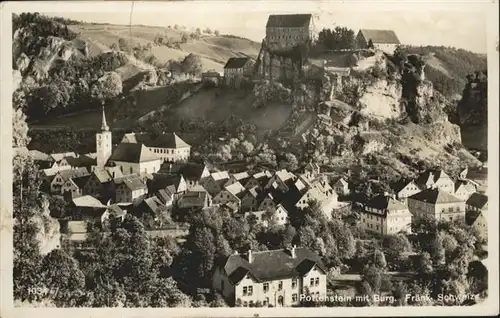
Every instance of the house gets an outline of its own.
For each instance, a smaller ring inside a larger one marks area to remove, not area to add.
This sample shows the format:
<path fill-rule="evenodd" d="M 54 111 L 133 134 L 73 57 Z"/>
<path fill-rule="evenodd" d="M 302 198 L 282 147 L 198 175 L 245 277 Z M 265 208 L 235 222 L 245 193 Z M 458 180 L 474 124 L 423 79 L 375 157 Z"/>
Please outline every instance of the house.
<path fill-rule="evenodd" d="M 446 174 L 443 170 L 439 169 L 429 169 L 420 174 L 415 181 L 416 185 L 420 187 L 421 189 L 425 189 L 429 188 L 436 187 L 451 194 L 455 194 L 455 183 L 450 176 Z"/>
<path fill-rule="evenodd" d="M 345 196 L 350 194 L 349 185 L 345 179 L 341 177 L 334 183 L 333 188 L 335 192 L 339 195 Z"/>
<path fill-rule="evenodd" d="M 101 200 L 104 202 L 108 201 L 110 199 L 115 198 L 115 185 L 113 181 L 114 177 L 110 174 L 108 170 L 98 168 L 93 171 L 85 184 L 83 188 L 83 194 L 92 196 Z"/>
<path fill-rule="evenodd" d="M 213 202 L 215 204 L 222 205 L 226 204 L 231 203 L 239 209 L 241 208 L 241 200 L 245 193 L 245 188 L 238 182 L 237 182 L 227 186 L 214 197 Z"/>
<path fill-rule="evenodd" d="M 169 209 L 173 206 L 174 198 L 174 193 L 170 192 L 167 187 L 166 189 L 161 189 L 157 191 L 155 196 L 159 199 L 164 206 Z"/>
<path fill-rule="evenodd" d="M 421 216 L 428 216 L 440 220 L 452 221 L 455 220 L 465 220 L 465 203 L 464 201 L 445 191 L 438 188 L 429 188 L 408 197 L 408 208 L 414 217 Z"/>
<path fill-rule="evenodd" d="M 143 144 L 151 152 L 155 158 L 159 159 L 163 162 L 185 162 L 189 159 L 190 155 L 191 146 L 184 141 L 175 133 L 163 133 L 156 137 L 150 134 L 142 133 L 128 133 L 123 136 L 121 143 Z"/>
<path fill-rule="evenodd" d="M 259 224 L 261 224 L 265 227 L 269 226 L 269 221 L 273 220 L 275 225 L 285 225 L 288 221 L 288 211 L 284 208 L 282 204 L 278 204 L 274 210 L 268 210 L 252 211 L 244 212 L 243 217 L 248 220 L 251 216 L 255 217 L 255 221 Z"/>
<path fill-rule="evenodd" d="M 122 223 L 127 213 L 127 211 L 123 209 L 118 205 L 116 204 L 111 204 L 113 205 L 106 206 L 104 213 L 100 216 L 101 224 L 105 224 L 106 222 L 110 222 L 115 220 L 119 220 Z"/>
<path fill-rule="evenodd" d="M 169 209 L 158 196 L 150 196 L 152 197 L 145 198 L 139 202 L 134 206 L 133 211 L 134 215 L 140 218 L 144 217 L 146 215 L 152 216 L 153 218 L 157 218 L 161 214 L 168 213 Z M 157 225 L 161 226 L 160 224 Z"/>
<path fill-rule="evenodd" d="M 265 306 L 282 307 L 296 305 L 300 302 L 300 295 L 309 294 L 320 297 L 325 297 L 327 285 L 326 278 L 326 269 L 319 255 L 306 248 L 298 248 L 294 246 L 289 249 L 273 250 L 258 252 L 249 250 L 246 255 L 234 254 L 216 263 L 212 283 L 215 290 L 221 294 L 230 305 L 243 306 L 252 306 L 258 302 Z"/>
<path fill-rule="evenodd" d="M 249 180 L 250 176 L 248 173 L 249 172 L 239 172 L 241 173 L 237 173 L 231 174 L 229 179 L 226 183 L 225 186 L 227 186 L 237 182 L 241 183 L 242 185 L 246 183 Z"/>
<path fill-rule="evenodd" d="M 396 198 L 404 203 L 406 203 L 406 199 L 410 196 L 417 193 L 421 191 L 419 187 L 417 186 L 413 180 L 402 179 L 398 181 L 391 184 L 391 188 L 394 192 L 396 196 Z"/>
<path fill-rule="evenodd" d="M 260 191 L 260 187 L 253 187 L 255 188 L 248 189 L 244 194 L 241 200 L 241 208 L 243 212 L 250 211 L 254 211 L 257 209 L 258 205 L 258 199 Z"/>
<path fill-rule="evenodd" d="M 226 86 L 232 86 L 238 88 L 241 84 L 244 79 L 250 77 L 252 73 L 254 65 L 253 61 L 247 57 L 233 57 L 229 58 L 224 67 L 224 81 Z"/>
<path fill-rule="evenodd" d="M 227 171 L 223 171 L 219 172 L 215 172 L 203 180 L 202 184 L 203 186 L 212 197 L 214 197 L 223 189 L 225 184 L 229 181 L 230 177 Z"/>
<path fill-rule="evenodd" d="M 487 238 L 487 222 L 486 215 L 488 208 L 488 198 L 486 195 L 479 193 L 473 193 L 466 202 L 466 223 L 470 226 L 474 227 L 478 232 L 481 237 L 485 239 Z"/>
<path fill-rule="evenodd" d="M 476 186 L 472 183 L 471 183 L 466 180 L 460 179 L 462 180 L 457 180 L 455 183 L 454 195 L 458 198 L 464 200 L 462 201 L 466 201 L 470 196 L 471 195 L 477 191 L 477 190 Z"/>
<path fill-rule="evenodd" d="M 400 44 L 400 42 L 397 36 L 393 30 L 385 30 L 365 29 L 361 29 L 358 33 L 355 39 L 356 47 L 359 49 L 364 49 L 369 48 L 370 44 L 373 44 L 373 48 L 380 50 L 389 54 L 393 54 L 395 50 Z"/>
<path fill-rule="evenodd" d="M 130 175 L 114 179 L 115 186 L 116 190 L 116 202 L 128 203 L 132 203 L 134 201 L 143 197 L 147 194 L 148 189 L 146 184 L 143 179 L 136 175 Z"/>
<path fill-rule="evenodd" d="M 184 208 L 189 209 L 193 208 L 197 209 L 205 208 L 211 206 L 212 200 L 208 192 L 204 191 L 189 191 L 182 195 L 183 196 L 179 199 L 178 206 L 180 208 Z"/>
<path fill-rule="evenodd" d="M 294 173 L 289 172 L 285 169 L 283 169 L 276 172 L 275 173 L 269 180 L 267 184 L 264 188 L 266 189 L 270 187 L 273 187 L 278 189 L 283 192 L 287 192 L 289 189 L 287 185 L 287 181 L 290 180 L 294 180 L 298 178 L 293 174 Z"/>
<path fill-rule="evenodd" d="M 367 202 L 361 214 L 361 227 L 365 230 L 378 233 L 384 235 L 389 235 L 401 232 L 410 232 L 411 230 L 412 215 L 407 206 L 394 198 L 386 194 L 382 195 L 378 195 Z"/>
<path fill-rule="evenodd" d="M 262 188 L 267 184 L 269 180 L 272 176 L 271 172 L 270 172 L 266 170 L 266 171 L 259 172 L 252 175 L 245 184 L 244 183 L 245 188 L 250 189 L 255 187 L 259 187 Z"/>
<path fill-rule="evenodd" d="M 219 85 L 220 77 L 221 77 L 219 73 L 220 72 L 212 71 L 206 71 L 208 72 L 203 72 L 201 75 L 201 79 L 202 83 L 208 87 L 216 87 Z"/>
<path fill-rule="evenodd" d="M 278 15 L 270 15 L 266 25 L 266 34 L 265 41 L 267 46 L 273 51 L 287 51 L 297 46 L 308 44 L 312 39 L 312 14 L 280 14 Z"/>
<path fill-rule="evenodd" d="M 320 167 L 319 165 L 315 163 L 309 162 L 304 168 L 304 177 L 308 179 L 312 179 L 317 177 L 320 173 Z"/>
<path fill-rule="evenodd" d="M 188 190 L 186 182 L 182 175 L 169 175 L 155 174 L 153 179 L 148 181 L 148 193 L 154 193 L 160 190 L 167 190 L 174 195 L 174 201 L 178 199 L 183 194 Z"/>
<path fill-rule="evenodd" d="M 69 219 L 74 221 L 91 220 L 99 219 L 106 208 L 106 205 L 105 205 L 97 199 L 92 196 L 88 195 L 84 195 L 79 197 L 73 198 L 70 202 L 68 207 L 69 211 Z"/>
<path fill-rule="evenodd" d="M 134 143 L 125 143 L 121 142 L 114 150 L 109 158 L 108 166 L 110 165 L 115 166 L 119 166 L 125 175 L 130 174 L 155 173 L 159 171 L 162 161 L 150 150 L 144 144 Z"/>
<path fill-rule="evenodd" d="M 52 180 L 50 184 L 50 189 L 51 193 L 56 194 L 63 194 L 63 187 L 67 181 L 73 178 L 78 178 L 90 175 L 89 171 L 83 167 L 81 168 L 71 169 L 67 169 L 58 171 Z"/>
<path fill-rule="evenodd" d="M 90 174 L 84 176 L 71 178 L 66 181 L 62 186 L 61 189 L 61 193 L 66 196 L 68 196 L 71 198 L 77 197 L 83 195 L 83 189 L 85 185 L 90 177 Z"/>

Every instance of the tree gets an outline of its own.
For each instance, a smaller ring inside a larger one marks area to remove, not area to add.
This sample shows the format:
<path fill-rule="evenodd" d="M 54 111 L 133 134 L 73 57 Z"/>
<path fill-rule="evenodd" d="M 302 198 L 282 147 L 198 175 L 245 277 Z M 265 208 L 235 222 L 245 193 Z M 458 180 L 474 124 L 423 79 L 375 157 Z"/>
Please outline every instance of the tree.
<path fill-rule="evenodd" d="M 54 299 L 55 303 L 61 306 L 70 306 L 70 301 L 76 293 L 81 292 L 85 286 L 85 278 L 83 273 L 80 269 L 76 260 L 62 250 L 56 249 L 45 256 L 41 265 L 41 272 L 43 276 L 44 282 L 48 290 L 48 296 Z"/>
<path fill-rule="evenodd" d="M 294 171 L 298 169 L 298 161 L 295 155 L 291 153 L 286 153 L 284 158 L 281 162 L 280 160 L 280 168 L 285 169 L 292 171 Z"/>
<path fill-rule="evenodd" d="M 202 71 L 202 67 L 201 58 L 198 56 L 192 53 L 191 53 L 185 57 L 181 63 L 181 67 L 183 72 L 190 75 L 195 76 L 199 75 Z"/>
<path fill-rule="evenodd" d="M 220 31 L 218 30 L 214 30 L 214 32 L 215 36 L 219 36 L 220 35 Z"/>
<path fill-rule="evenodd" d="M 109 72 L 102 77 L 97 81 L 94 84 L 91 89 L 91 96 L 102 103 L 104 103 L 116 97 L 122 93 L 122 83 L 121 78 L 119 74 L 115 72 Z"/>
<path fill-rule="evenodd" d="M 374 265 L 378 267 L 380 269 L 385 270 L 387 266 L 387 263 L 383 251 L 376 249 L 374 252 Z"/>
<path fill-rule="evenodd" d="M 427 275 L 433 272 L 433 268 L 432 263 L 431 256 L 428 252 L 424 252 L 419 256 L 418 267 L 418 272 L 421 274 Z"/>
<path fill-rule="evenodd" d="M 368 282 L 372 290 L 376 293 L 380 291 L 380 289 L 382 281 L 382 275 L 381 268 L 374 265 L 371 265 L 364 270 L 362 274 L 362 281 L 364 281 Z"/>
<path fill-rule="evenodd" d="M 382 240 L 382 245 L 385 254 L 389 259 L 392 262 L 400 259 L 403 253 L 410 252 L 412 249 L 411 244 L 406 236 L 401 234 L 397 234 L 395 235 L 391 235 L 385 236 Z"/>
<path fill-rule="evenodd" d="M 13 109 L 12 114 L 13 118 L 12 119 L 13 130 L 12 131 L 12 139 L 13 137 L 12 146 L 13 148 L 22 147 L 26 147 L 29 143 L 31 138 L 28 136 L 28 132 L 29 128 L 26 122 L 26 116 L 21 109 Z"/>
<path fill-rule="evenodd" d="M 369 39 L 368 44 L 368 48 L 373 49 L 374 49 L 374 45 L 372 39 Z"/>

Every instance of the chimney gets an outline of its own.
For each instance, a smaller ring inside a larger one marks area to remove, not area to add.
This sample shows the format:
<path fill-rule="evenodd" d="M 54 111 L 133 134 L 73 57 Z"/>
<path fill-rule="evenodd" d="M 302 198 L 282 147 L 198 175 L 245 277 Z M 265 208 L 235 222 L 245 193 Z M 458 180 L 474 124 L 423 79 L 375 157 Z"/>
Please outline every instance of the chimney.
<path fill-rule="evenodd" d="M 248 262 L 251 263 L 252 263 L 252 259 L 253 261 L 252 256 L 252 252 L 250 248 L 248 251 Z"/>
<path fill-rule="evenodd" d="M 291 249 L 291 256 L 292 258 L 296 258 L 296 245 L 293 245 Z"/>

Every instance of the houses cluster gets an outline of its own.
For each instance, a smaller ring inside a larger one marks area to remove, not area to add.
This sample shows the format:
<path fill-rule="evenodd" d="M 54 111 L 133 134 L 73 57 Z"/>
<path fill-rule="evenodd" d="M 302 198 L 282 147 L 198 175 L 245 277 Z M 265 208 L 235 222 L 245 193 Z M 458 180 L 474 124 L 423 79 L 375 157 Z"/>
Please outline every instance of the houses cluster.
<path fill-rule="evenodd" d="M 453 221 L 458 220 L 463 221 L 479 230 L 480 235 L 486 235 L 486 221 L 485 216 L 488 199 L 486 195 L 478 192 L 478 185 L 473 181 L 467 178 L 467 169 L 462 171 L 458 179 L 454 180 L 442 170 L 438 169 L 423 171 L 415 180 L 409 180 L 403 179 L 391 185 L 392 192 L 376 196 L 367 202 L 361 212 L 361 226 L 366 230 L 384 234 L 392 234 L 411 231 L 411 225 L 412 217 L 419 216 L 427 216 L 438 220 Z"/>

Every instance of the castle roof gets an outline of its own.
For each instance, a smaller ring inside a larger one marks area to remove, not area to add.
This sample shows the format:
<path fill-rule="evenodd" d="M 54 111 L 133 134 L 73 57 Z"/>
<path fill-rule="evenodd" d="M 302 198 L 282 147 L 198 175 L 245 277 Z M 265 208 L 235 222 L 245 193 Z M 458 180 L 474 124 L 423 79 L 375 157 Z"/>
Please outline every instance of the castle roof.
<path fill-rule="evenodd" d="M 367 42 L 370 40 L 375 44 L 376 43 L 387 44 L 400 44 L 400 42 L 398 38 L 393 30 L 387 30 L 367 29 L 361 29 L 359 32 L 363 35 Z"/>
<path fill-rule="evenodd" d="M 279 27 L 287 28 L 288 27 L 301 27 L 308 26 L 312 18 L 312 14 L 283 14 L 281 15 L 270 15 L 266 24 L 266 28 Z"/>

